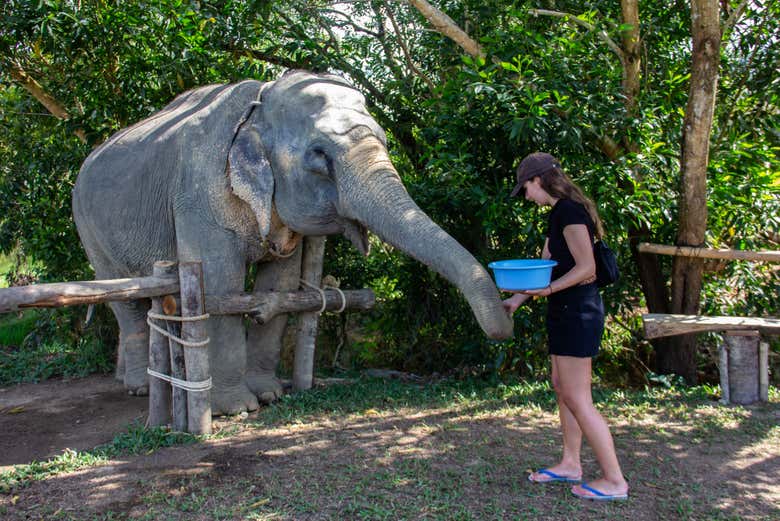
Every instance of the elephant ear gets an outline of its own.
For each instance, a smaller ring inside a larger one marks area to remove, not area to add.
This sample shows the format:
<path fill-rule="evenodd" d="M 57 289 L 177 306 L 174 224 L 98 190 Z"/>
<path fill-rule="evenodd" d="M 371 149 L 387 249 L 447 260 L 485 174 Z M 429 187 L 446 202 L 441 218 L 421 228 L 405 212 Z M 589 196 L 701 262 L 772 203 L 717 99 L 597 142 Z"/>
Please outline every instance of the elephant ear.
<path fill-rule="evenodd" d="M 262 240 L 266 240 L 270 232 L 272 215 L 274 184 L 273 172 L 266 156 L 260 134 L 247 116 L 239 125 L 230 148 L 228 158 L 227 172 L 231 188 L 235 195 L 249 204 L 255 215 L 258 222 L 259 230 Z"/>

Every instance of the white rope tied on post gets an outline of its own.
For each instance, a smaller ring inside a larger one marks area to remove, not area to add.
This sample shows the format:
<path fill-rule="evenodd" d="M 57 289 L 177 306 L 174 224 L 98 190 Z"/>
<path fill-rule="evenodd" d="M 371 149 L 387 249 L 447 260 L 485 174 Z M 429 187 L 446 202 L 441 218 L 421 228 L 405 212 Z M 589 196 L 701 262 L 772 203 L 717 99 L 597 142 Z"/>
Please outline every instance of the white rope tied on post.
<path fill-rule="evenodd" d="M 159 314 L 149 311 L 147 316 L 155 319 L 171 321 L 185 322 L 205 320 L 211 317 L 208 313 L 205 314 L 187 317 L 183 317 L 175 315 L 165 315 Z"/>
<path fill-rule="evenodd" d="M 147 314 L 147 324 L 153 329 L 164 336 L 186 347 L 204 347 L 211 341 L 208 337 L 203 340 L 195 341 L 188 341 L 174 335 L 163 329 L 152 322 L 152 319 L 181 322 L 188 322 L 204 320 L 210 317 L 208 313 L 200 315 L 188 317 L 184 317 L 171 315 L 163 315 L 149 311 Z"/>
<path fill-rule="evenodd" d="M 209 344 L 211 338 L 207 338 L 197 341 L 188 341 L 174 335 L 163 329 L 154 323 L 152 319 L 179 322 L 191 322 L 205 320 L 210 317 L 208 313 L 200 315 L 185 317 L 170 315 L 164 315 L 155 313 L 150 310 L 147 314 L 147 324 L 153 329 L 162 335 L 186 347 L 203 347 Z M 147 374 L 167 382 L 173 386 L 187 391 L 200 392 L 212 389 L 212 378 L 210 377 L 206 380 L 198 382 L 188 381 L 182 380 L 169 375 L 162 374 L 147 367 Z"/>
<path fill-rule="evenodd" d="M 324 290 L 308 282 L 303 279 L 300 279 L 300 283 L 307 287 L 315 290 L 319 292 L 322 302 L 320 310 L 316 313 L 321 314 L 325 311 L 326 305 L 326 299 L 325 295 Z M 344 311 L 346 307 L 346 299 L 344 294 L 338 287 L 325 285 L 323 289 L 331 289 L 336 290 L 339 294 L 341 298 L 342 303 L 339 309 L 334 312 L 339 313 Z"/>
<path fill-rule="evenodd" d="M 206 391 L 212 389 L 212 379 L 210 376 L 207 380 L 199 382 L 186 381 L 167 375 L 160 373 L 149 368 L 147 368 L 147 372 L 149 375 L 165 381 L 169 383 L 173 386 L 187 391 L 198 392 Z"/>

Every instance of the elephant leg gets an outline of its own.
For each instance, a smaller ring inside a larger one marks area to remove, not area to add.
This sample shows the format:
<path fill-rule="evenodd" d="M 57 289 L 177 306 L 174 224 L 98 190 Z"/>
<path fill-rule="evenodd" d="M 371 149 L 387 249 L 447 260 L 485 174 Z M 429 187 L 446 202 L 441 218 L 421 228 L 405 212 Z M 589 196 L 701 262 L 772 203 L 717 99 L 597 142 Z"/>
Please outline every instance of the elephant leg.
<path fill-rule="evenodd" d="M 209 361 L 212 380 L 211 401 L 213 415 L 229 415 L 259 408 L 257 398 L 244 381 L 246 366 L 246 330 L 242 316 L 216 316 L 207 319 L 205 326 L 209 340 Z M 243 293 L 246 270 L 244 252 L 234 234 L 219 227 L 176 223 L 178 262 L 202 261 L 205 294 L 211 296 Z"/>
<path fill-rule="evenodd" d="M 148 379 L 146 371 L 148 363 L 148 326 L 146 322 L 146 314 L 150 306 L 149 300 L 141 300 L 129 302 L 114 302 L 109 304 L 119 326 L 119 337 L 115 373 L 116 379 L 123 382 L 131 395 L 143 396 L 148 394 Z M 96 279 L 101 280 L 124 278 L 128 276 L 127 267 L 116 262 L 99 247 L 100 243 L 96 241 L 90 232 L 81 228 L 80 232 L 89 259 L 95 271 Z"/>
<path fill-rule="evenodd" d="M 280 357 L 282 342 L 288 319 L 287 313 L 275 317 L 264 324 L 249 324 L 247 346 L 248 354 L 248 362 L 246 380 L 249 387 L 262 403 L 271 403 L 282 395 L 281 381 L 275 376 Z M 301 255 L 302 247 L 299 246 L 291 257 L 277 261 L 260 265 L 254 287 L 254 291 L 290 291 L 298 288 L 301 269 Z"/>
<path fill-rule="evenodd" d="M 244 411 L 256 410 L 259 406 L 257 398 L 244 381 L 246 366 L 246 333 L 243 318 L 239 316 L 224 316 L 207 319 L 206 330 L 210 340 L 209 361 L 213 385 L 211 395 L 212 414 L 216 416 L 237 414 Z"/>
<path fill-rule="evenodd" d="M 130 302 L 115 302 L 109 303 L 119 324 L 120 334 L 118 353 L 118 362 L 117 375 L 122 371 L 122 379 L 130 395 L 144 396 L 148 394 L 148 377 L 146 371 L 148 366 L 149 330 L 146 321 L 146 315 L 150 307 L 147 299 Z"/>

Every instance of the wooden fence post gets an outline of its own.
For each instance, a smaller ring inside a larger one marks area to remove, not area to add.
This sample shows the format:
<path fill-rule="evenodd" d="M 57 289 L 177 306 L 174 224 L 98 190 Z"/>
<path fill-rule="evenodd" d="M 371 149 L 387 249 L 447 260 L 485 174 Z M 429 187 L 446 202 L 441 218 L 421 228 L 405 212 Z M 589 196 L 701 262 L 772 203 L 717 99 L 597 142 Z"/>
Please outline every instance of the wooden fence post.
<path fill-rule="evenodd" d="M 204 293 L 202 263 L 198 262 L 181 262 L 179 266 L 179 273 L 181 293 L 181 314 L 183 318 L 195 317 L 204 315 Z M 211 434 L 211 415 L 210 392 L 207 388 L 201 391 L 188 391 L 188 432 L 195 434 Z M 184 353 L 187 381 L 193 383 L 199 383 L 210 379 L 209 358 L 208 344 L 198 347 L 185 345 Z M 206 329 L 204 320 L 182 321 L 181 332 L 181 338 L 186 342 L 198 343 L 206 339 Z"/>
<path fill-rule="evenodd" d="M 319 312 L 305 312 L 298 315 L 298 331 L 294 356 L 293 387 L 295 391 L 310 389 L 313 384 L 313 372 L 315 345 L 318 324 Z M 318 288 L 321 286 L 325 241 L 325 237 L 312 236 L 303 238 L 303 253 L 301 279 Z"/>
<path fill-rule="evenodd" d="M 162 379 L 149 375 L 149 411 L 148 422 L 151 427 L 165 425 L 170 422 L 171 400 L 171 385 Z M 168 350 L 168 339 L 161 333 L 150 327 L 149 334 L 149 369 L 164 375 L 170 375 L 170 360 Z M 176 263 L 169 261 L 158 261 L 153 264 L 153 277 L 165 277 L 174 274 L 176 270 Z M 163 309 L 160 296 L 151 299 L 151 312 L 161 314 Z M 161 326 L 158 320 L 157 324 Z"/>
<path fill-rule="evenodd" d="M 759 347 L 759 400 L 763 402 L 768 402 L 768 389 L 769 385 L 768 376 L 768 358 L 769 344 L 766 342 L 760 342 Z"/>
<path fill-rule="evenodd" d="M 721 391 L 721 398 L 720 402 L 723 404 L 730 404 L 730 387 L 729 380 L 728 357 L 728 346 L 725 340 L 718 346 L 719 358 L 719 376 Z"/>
<path fill-rule="evenodd" d="M 188 428 L 187 401 L 187 391 L 177 386 L 172 386 L 172 430 L 178 432 L 186 432 Z M 181 380 L 186 380 L 184 347 L 172 338 L 169 338 L 169 349 L 171 372 L 171 377 Z M 165 315 L 174 316 L 178 315 L 179 307 L 177 303 L 177 299 L 171 295 L 163 297 L 162 306 Z M 177 321 L 167 321 L 168 332 L 175 338 L 181 338 L 181 323 Z"/>

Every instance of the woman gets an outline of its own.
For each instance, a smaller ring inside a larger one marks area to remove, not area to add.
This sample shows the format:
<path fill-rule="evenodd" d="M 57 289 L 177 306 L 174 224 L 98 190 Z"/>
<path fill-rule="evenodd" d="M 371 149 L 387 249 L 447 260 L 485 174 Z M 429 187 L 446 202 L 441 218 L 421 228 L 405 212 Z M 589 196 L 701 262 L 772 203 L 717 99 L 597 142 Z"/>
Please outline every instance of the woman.
<path fill-rule="evenodd" d="M 622 474 L 607 423 L 593 405 L 591 391 L 591 360 L 598 352 L 604 325 L 603 305 L 595 281 L 595 263 L 593 255 L 593 239 L 603 235 L 603 229 L 594 205 L 563 172 L 559 163 L 551 154 L 536 152 L 523 159 L 517 170 L 517 184 L 511 196 L 521 194 L 538 205 L 552 207 L 548 219 L 547 237 L 541 258 L 556 260 L 558 264 L 553 269 L 551 283 L 544 289 L 517 292 L 503 303 L 510 315 L 531 296 L 548 296 L 547 330 L 552 366 L 552 383 L 556 394 L 563 437 L 563 453 L 559 464 L 529 474 L 529 480 L 538 483 L 563 482 L 580 483 L 582 474 L 580 454 L 583 433 L 592 448 L 602 472 L 602 478 L 573 486 L 572 493 L 581 498 L 606 501 L 628 498 L 628 485 Z"/>

